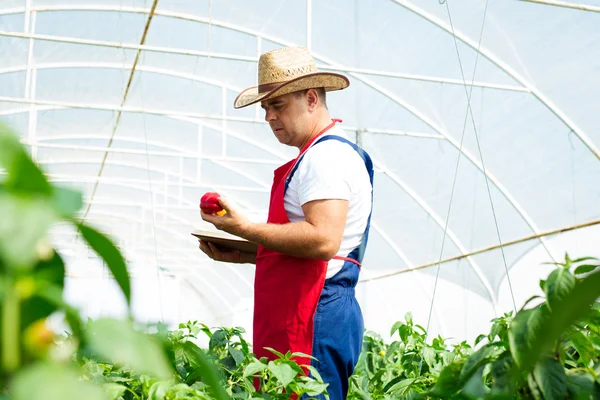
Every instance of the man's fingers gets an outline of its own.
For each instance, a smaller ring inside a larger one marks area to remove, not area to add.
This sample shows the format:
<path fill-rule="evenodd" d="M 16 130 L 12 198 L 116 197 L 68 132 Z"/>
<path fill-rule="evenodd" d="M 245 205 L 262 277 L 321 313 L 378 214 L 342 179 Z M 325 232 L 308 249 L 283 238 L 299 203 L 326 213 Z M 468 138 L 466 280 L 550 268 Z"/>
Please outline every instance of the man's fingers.
<path fill-rule="evenodd" d="M 220 206 L 229 213 L 231 213 L 231 210 L 232 204 L 230 203 L 222 197 L 219 197 L 218 201 L 219 201 Z"/>
<path fill-rule="evenodd" d="M 223 255 L 219 249 L 212 243 L 211 242 L 207 242 L 213 255 L 213 257 L 212 258 L 217 261 L 222 261 L 223 259 Z"/>
<path fill-rule="evenodd" d="M 200 250 L 204 252 L 209 258 L 214 259 L 215 259 L 215 255 L 211 247 L 209 247 L 209 243 L 205 241 L 201 240 L 200 241 L 200 247 L 199 245 Z"/>

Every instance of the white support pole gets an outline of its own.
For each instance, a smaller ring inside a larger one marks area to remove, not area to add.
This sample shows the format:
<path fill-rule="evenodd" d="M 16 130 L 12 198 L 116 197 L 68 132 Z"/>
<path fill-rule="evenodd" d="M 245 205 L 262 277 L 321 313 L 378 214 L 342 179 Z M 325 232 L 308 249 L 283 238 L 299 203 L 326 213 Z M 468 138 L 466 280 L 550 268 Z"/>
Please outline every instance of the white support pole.
<path fill-rule="evenodd" d="M 178 204 L 182 206 L 183 191 L 183 187 L 182 182 L 183 184 L 184 170 L 184 161 L 183 157 L 179 157 L 179 169 L 178 190 Z"/>
<path fill-rule="evenodd" d="M 211 53 L 199 51 L 145 45 L 121 43 L 116 42 L 82 39 L 77 38 L 35 34 L 27 34 L 20 32 L 0 31 L 0 36 L 26 38 L 62 43 L 83 44 L 95 46 L 135 50 L 142 50 L 150 52 L 155 52 L 167 54 L 176 54 L 200 57 L 206 57 L 249 62 L 257 62 L 259 57 L 251 57 L 220 53 Z M 366 69 L 352 68 L 336 65 L 328 61 L 328 65 L 317 64 L 318 70 L 327 70 L 358 74 L 400 78 L 401 79 L 416 80 L 443 83 L 463 86 L 463 84 L 494 89 L 511 91 L 530 92 L 530 90 L 522 86 L 495 84 L 486 82 L 464 82 L 459 79 L 452 79 L 440 77 Z M 314 55 L 317 62 L 324 59 L 318 55 Z"/>
<path fill-rule="evenodd" d="M 227 91 L 225 87 L 221 87 L 222 105 L 221 103 L 222 111 L 222 118 L 221 122 L 222 134 L 222 156 L 226 158 L 227 150 L 227 111 L 226 113 L 227 107 Z"/>
<path fill-rule="evenodd" d="M 583 11 L 595 12 L 600 13 L 600 7 L 591 5 L 574 3 L 567 2 L 555 0 L 520 0 L 520 1 L 552 6 L 567 8 Z"/>
<path fill-rule="evenodd" d="M 202 125 L 198 125 L 197 140 L 197 144 L 196 167 L 196 185 L 200 185 L 201 180 L 202 168 L 202 160 L 203 162 L 202 150 L 203 146 L 202 145 L 202 136 L 203 127 Z"/>
<path fill-rule="evenodd" d="M 34 66 L 34 39 L 30 38 L 28 41 L 28 54 L 26 71 L 25 94 L 25 98 L 31 101 L 35 101 L 36 83 L 36 72 Z M 31 157 L 35 162 L 37 159 L 36 133 L 37 127 L 37 111 L 33 103 L 29 103 L 28 130 L 28 140 L 31 144 Z M 23 30 L 32 36 L 35 32 L 35 28 L 36 12 L 31 10 L 31 0 L 26 0 L 25 25 Z"/>
<path fill-rule="evenodd" d="M 311 49 L 312 33 L 312 0 L 306 0 L 306 46 L 310 51 Z"/>
<path fill-rule="evenodd" d="M 260 36 L 256 36 L 257 42 L 257 53 L 256 51 L 257 56 L 257 60 L 259 59 L 261 54 L 262 54 L 262 37 Z M 259 104 L 255 104 L 254 106 L 255 112 L 255 119 L 256 121 L 260 121 L 260 108 Z"/>

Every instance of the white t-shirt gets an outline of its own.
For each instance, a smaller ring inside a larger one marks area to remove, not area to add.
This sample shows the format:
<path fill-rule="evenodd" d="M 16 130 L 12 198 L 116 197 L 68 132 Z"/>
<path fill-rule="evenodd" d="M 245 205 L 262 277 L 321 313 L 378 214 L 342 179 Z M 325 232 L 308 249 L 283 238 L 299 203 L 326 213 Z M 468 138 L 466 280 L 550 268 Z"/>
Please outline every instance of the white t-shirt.
<path fill-rule="evenodd" d="M 306 221 L 301 205 L 310 201 L 328 199 L 343 199 L 349 201 L 348 215 L 341 245 L 337 255 L 345 257 L 361 243 L 371 209 L 371 196 L 372 188 L 367 170 L 364 162 L 360 155 L 348 144 L 335 140 L 328 140 L 312 145 L 305 153 L 290 182 L 284 197 L 284 207 L 291 222 Z M 328 264 L 327 278 L 331 277 L 341 270 L 345 260 L 331 259 Z M 323 135 L 335 135 L 347 138 L 342 128 L 334 126 Z"/>

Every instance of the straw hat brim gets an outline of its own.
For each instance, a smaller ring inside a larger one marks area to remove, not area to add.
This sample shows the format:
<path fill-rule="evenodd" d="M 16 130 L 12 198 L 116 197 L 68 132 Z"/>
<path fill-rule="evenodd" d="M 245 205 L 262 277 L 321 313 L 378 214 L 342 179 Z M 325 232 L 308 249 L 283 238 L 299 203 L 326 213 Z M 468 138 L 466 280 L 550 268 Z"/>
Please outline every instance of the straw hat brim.
<path fill-rule="evenodd" d="M 349 86 L 349 82 L 348 78 L 340 74 L 321 72 L 301 76 L 282 83 L 278 85 L 269 91 L 260 94 L 257 86 L 251 87 L 241 92 L 234 101 L 234 108 L 239 109 L 261 101 L 298 91 L 313 88 L 323 88 L 327 91 L 332 91 L 345 89 Z"/>

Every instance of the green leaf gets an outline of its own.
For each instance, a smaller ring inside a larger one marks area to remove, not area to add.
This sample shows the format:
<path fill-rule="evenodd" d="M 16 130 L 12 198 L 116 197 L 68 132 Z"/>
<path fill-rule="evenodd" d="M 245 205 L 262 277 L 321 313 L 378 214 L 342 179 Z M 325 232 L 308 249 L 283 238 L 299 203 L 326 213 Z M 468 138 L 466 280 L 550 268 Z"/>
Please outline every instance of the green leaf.
<path fill-rule="evenodd" d="M 301 384 L 301 386 L 303 393 L 305 393 L 309 396 L 317 396 L 321 394 L 326 392 L 326 388 L 329 387 L 327 383 L 318 382 L 313 380 L 307 380 Z"/>
<path fill-rule="evenodd" d="M 316 368 L 312 366 L 308 365 L 307 368 L 309 371 L 311 377 L 319 382 L 323 382 L 323 380 L 320 374 Z"/>
<path fill-rule="evenodd" d="M 398 321 L 394 323 L 390 331 L 390 337 L 392 337 L 396 331 L 399 331 L 400 327 L 401 327 L 405 324 L 403 322 L 399 321 Z"/>
<path fill-rule="evenodd" d="M 496 356 L 498 351 L 495 345 L 491 344 L 487 344 L 474 353 L 469 357 L 468 357 L 460 374 L 460 381 L 465 382 L 476 372 L 483 366 L 491 362 Z"/>
<path fill-rule="evenodd" d="M 460 393 L 461 395 L 470 400 L 480 399 L 484 397 L 490 391 L 488 387 L 484 385 L 483 372 L 485 367 L 483 364 L 478 370 L 474 372 L 471 376 L 465 383 Z M 463 369 L 463 371 L 466 367 L 466 364 Z"/>
<path fill-rule="evenodd" d="M 544 398 L 541 392 L 540 391 L 539 386 L 535 380 L 533 374 L 528 374 L 527 377 L 528 386 L 534 399 L 535 400 L 544 400 Z"/>
<path fill-rule="evenodd" d="M 198 373 L 211 388 L 216 400 L 228 400 L 230 398 L 225 391 L 222 384 L 216 367 L 207 357 L 198 346 L 191 342 L 188 341 L 183 343 L 179 343 L 178 346 L 182 347 L 189 358 L 194 360 L 194 364 Z"/>
<path fill-rule="evenodd" d="M 450 364 L 442 370 L 439 377 L 431 391 L 433 395 L 445 398 L 448 398 L 454 395 L 461 388 L 459 379 L 461 371 L 465 363 L 461 360 Z"/>
<path fill-rule="evenodd" d="M 228 350 L 229 354 L 232 356 L 235 361 L 236 365 L 238 365 L 243 362 L 243 361 L 245 357 L 243 353 L 239 350 L 232 347 L 229 347 Z"/>
<path fill-rule="evenodd" d="M 572 261 L 573 264 L 578 263 L 585 261 L 591 260 L 600 261 L 600 259 L 599 259 L 595 257 L 583 257 Z"/>
<path fill-rule="evenodd" d="M 279 357 L 281 359 L 285 359 L 285 355 L 280 352 L 279 352 L 274 349 L 270 347 L 263 348 L 273 353 Z"/>
<path fill-rule="evenodd" d="M 253 360 L 252 363 L 248 364 L 244 370 L 243 375 L 244 378 L 255 375 L 257 373 L 266 370 L 268 366 L 258 360 Z"/>
<path fill-rule="evenodd" d="M 168 381 L 158 381 L 153 383 L 148 393 L 148 400 L 164 400 L 167 393 L 169 389 L 172 385 L 172 383 Z"/>
<path fill-rule="evenodd" d="M 55 211 L 61 218 L 69 219 L 73 218 L 83 205 L 83 200 L 81 192 L 69 188 L 53 186 L 52 200 L 52 204 Z"/>
<path fill-rule="evenodd" d="M 48 285 L 54 286 L 57 290 L 61 291 L 64 286 L 65 268 L 62 259 L 58 253 L 53 252 L 51 259 L 38 262 L 33 269 L 32 274 L 35 294 L 27 299 L 22 299 L 21 304 L 21 330 L 30 324 L 39 319 L 47 317 L 54 312 L 61 306 L 38 295 L 38 292 Z"/>
<path fill-rule="evenodd" d="M 545 400 L 565 400 L 567 389 L 567 378 L 563 367 L 561 363 L 553 358 L 547 357 L 537 363 L 533 372 L 534 377 Z"/>
<path fill-rule="evenodd" d="M 426 345 L 423 350 L 423 357 L 425 361 L 430 368 L 433 368 L 435 362 L 436 354 L 435 350 L 430 346 Z"/>
<path fill-rule="evenodd" d="M 574 272 L 576 275 L 583 274 L 594 271 L 596 268 L 600 267 L 600 265 L 596 265 L 586 264 L 587 265 L 582 265 L 576 268 Z"/>
<path fill-rule="evenodd" d="M 97 400 L 109 400 L 108 396 L 102 388 L 87 381 L 80 380 L 75 372 L 62 366 L 58 365 L 37 364 L 33 366 L 21 371 L 14 379 L 11 390 L 12 393 L 11 400 L 31 400 L 35 399 L 54 400 L 76 399 Z"/>
<path fill-rule="evenodd" d="M 23 193 L 49 195 L 51 194 L 51 187 L 43 173 L 33 162 L 19 141 L 18 136 L 11 131 L 6 125 L 0 123 L 0 167 L 4 167 L 8 175 L 8 177 L 4 183 L 10 191 Z"/>
<path fill-rule="evenodd" d="M 570 273 L 568 269 L 562 268 L 558 268 L 550 274 L 547 280 L 546 289 L 547 299 L 550 309 L 552 310 L 555 304 L 561 300 L 565 296 L 575 287 L 576 281 L 574 276 Z"/>
<path fill-rule="evenodd" d="M 298 352 L 291 353 L 290 358 L 291 359 L 298 358 L 298 357 L 311 359 L 312 360 L 316 360 L 316 358 L 305 353 L 299 352 Z"/>
<path fill-rule="evenodd" d="M 226 345 L 228 340 L 227 333 L 227 331 L 223 329 L 217 329 L 213 334 L 209 342 L 209 349 L 212 350 L 218 347 L 222 347 Z"/>
<path fill-rule="evenodd" d="M 130 284 L 130 280 L 124 259 L 120 252 L 110 239 L 96 230 L 84 224 L 78 224 L 77 226 L 83 237 L 92 248 L 105 262 L 121 289 L 126 298 L 127 303 L 129 306 L 131 301 Z"/>
<path fill-rule="evenodd" d="M 596 352 L 590 339 L 580 331 L 574 331 L 569 335 L 569 339 L 570 339 L 573 346 L 577 351 L 579 353 L 580 359 L 587 368 L 591 360 L 596 356 Z"/>
<path fill-rule="evenodd" d="M 487 337 L 486 335 L 482 334 L 480 334 L 475 340 L 475 346 L 477 346 L 481 341 Z"/>
<path fill-rule="evenodd" d="M 269 369 L 272 373 L 283 386 L 286 387 L 292 382 L 297 375 L 297 372 L 288 365 L 284 363 L 277 364 L 271 360 L 268 365 Z"/>
<path fill-rule="evenodd" d="M 492 363 L 490 371 L 490 375 L 493 383 L 491 394 L 495 398 L 502 398 L 508 395 L 512 395 L 507 398 L 513 398 L 514 390 L 514 382 L 517 376 L 513 358 L 509 350 L 508 350 L 499 356 L 497 360 Z"/>
<path fill-rule="evenodd" d="M 281 362 L 284 363 L 288 365 L 299 375 L 304 375 L 304 372 L 302 368 L 293 360 L 286 360 Z"/>
<path fill-rule="evenodd" d="M 539 336 L 544 334 L 540 328 L 545 321 L 549 320 L 549 312 L 545 304 L 541 306 L 533 309 L 520 311 L 515 317 L 508 332 L 510 346 L 510 350 L 515 361 L 518 366 L 526 370 L 538 359 L 532 360 L 530 357 L 531 352 L 536 343 L 539 342 Z"/>
<path fill-rule="evenodd" d="M 596 272 L 584 278 L 576 284 L 573 290 L 556 302 L 549 317 L 541 319 L 538 324 L 529 326 L 532 330 L 531 336 L 537 339 L 527 346 L 516 349 L 518 356 L 521 361 L 520 368 L 527 368 L 539 359 L 541 354 L 551 348 L 561 335 L 574 323 L 585 317 L 590 311 L 590 307 L 600 295 L 600 273 Z M 511 346 L 515 340 L 511 340 Z M 513 323 L 517 320 L 516 316 Z"/>
<path fill-rule="evenodd" d="M 37 260 L 36 246 L 46 237 L 49 229 L 57 217 L 49 202 L 44 198 L 6 192 L 0 192 L 0 248 L 0 256 L 8 267 L 31 268 Z"/>
<path fill-rule="evenodd" d="M 594 399 L 599 398 L 600 392 L 595 388 L 594 381 L 594 377 L 589 372 L 578 370 L 569 370 L 567 373 L 567 386 L 570 396 L 569 398 L 582 399 L 590 399 L 590 396 L 595 396 Z"/>
<path fill-rule="evenodd" d="M 126 386 L 121 385 L 117 383 L 113 383 L 112 382 L 108 383 L 104 383 L 102 386 L 105 391 L 107 394 L 109 399 L 112 400 L 119 400 L 123 395 L 127 389 Z"/>
<path fill-rule="evenodd" d="M 408 325 L 404 324 L 398 330 L 400 338 L 401 338 L 402 342 L 407 343 L 408 343 L 409 333 L 410 328 Z"/>
<path fill-rule="evenodd" d="M 394 379 L 383 389 L 384 393 L 395 394 L 393 395 L 404 396 L 417 379 L 415 378 L 408 379 L 401 377 L 396 377 L 400 379 L 396 383 Z M 395 382 L 392 384 L 390 383 Z"/>
<path fill-rule="evenodd" d="M 129 322 L 108 318 L 103 318 L 90 323 L 87 333 L 87 338 L 92 349 L 102 357 L 118 365 L 129 367 L 139 373 L 147 374 L 160 379 L 168 379 L 173 372 L 160 344 L 153 337 L 133 329 Z"/>

